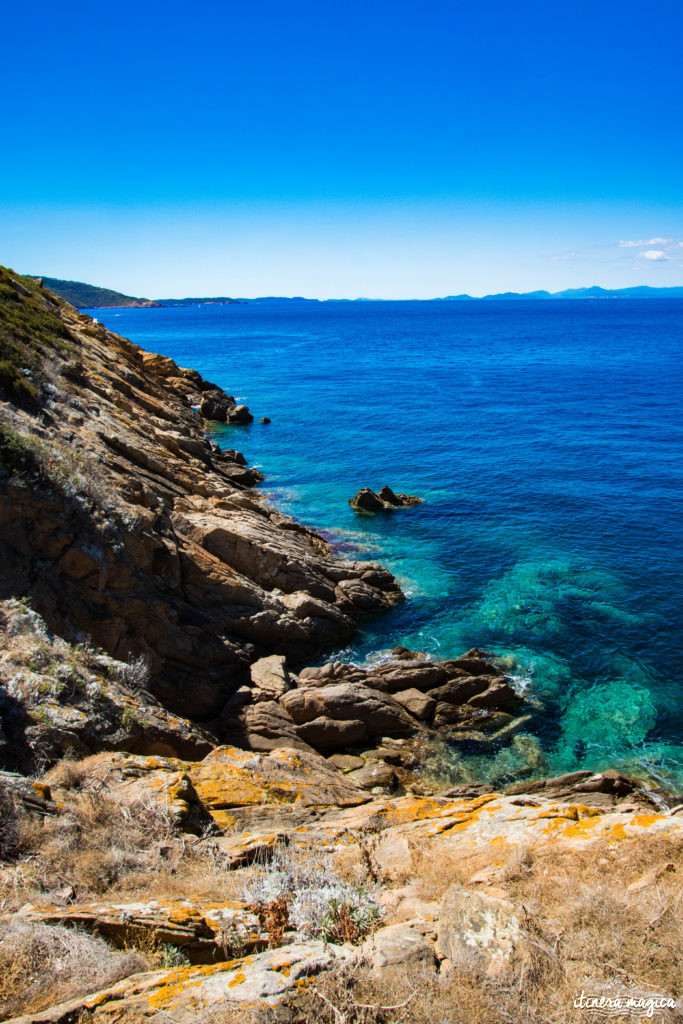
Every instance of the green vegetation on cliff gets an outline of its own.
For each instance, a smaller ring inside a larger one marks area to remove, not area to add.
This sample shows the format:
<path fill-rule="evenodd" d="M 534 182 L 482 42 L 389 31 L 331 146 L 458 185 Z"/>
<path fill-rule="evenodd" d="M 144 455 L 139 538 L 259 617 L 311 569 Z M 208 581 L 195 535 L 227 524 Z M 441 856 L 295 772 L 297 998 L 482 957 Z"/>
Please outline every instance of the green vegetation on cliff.
<path fill-rule="evenodd" d="M 59 315 L 58 300 L 33 279 L 19 276 L 0 266 L 0 395 L 27 409 L 38 405 L 42 361 L 48 351 L 69 352 L 71 334 Z"/>
<path fill-rule="evenodd" d="M 156 306 L 160 304 L 147 299 L 129 296 L 114 290 L 91 285 L 87 283 L 44 277 L 35 280 L 41 280 L 44 286 L 78 308 Z"/>

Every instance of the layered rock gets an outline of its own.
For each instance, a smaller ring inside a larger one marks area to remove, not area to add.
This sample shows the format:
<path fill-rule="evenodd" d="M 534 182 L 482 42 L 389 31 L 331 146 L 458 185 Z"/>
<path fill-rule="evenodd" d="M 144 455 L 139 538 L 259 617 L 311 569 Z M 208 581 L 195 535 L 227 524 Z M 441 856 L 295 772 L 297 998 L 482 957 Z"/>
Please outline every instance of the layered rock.
<path fill-rule="evenodd" d="M 134 901 L 99 901 L 61 906 L 23 906 L 18 916 L 22 921 L 65 925 L 93 932 L 107 939 L 112 945 L 125 948 L 132 944 L 143 943 L 151 933 L 159 943 L 178 949 L 193 965 L 223 962 L 237 953 L 260 951 L 267 946 L 268 937 L 255 914 L 241 901 L 176 898 L 146 899 Z"/>
<path fill-rule="evenodd" d="M 152 693 L 168 708 L 199 721 L 215 718 L 240 684 L 249 680 L 249 664 L 275 652 L 301 665 L 324 649 L 348 642 L 359 618 L 392 606 L 403 597 L 390 573 L 371 563 L 339 561 L 324 538 L 273 509 L 250 488 L 261 478 L 237 451 L 221 451 L 204 436 L 205 421 L 192 409 L 198 400 L 224 400 L 228 408 L 240 409 L 219 388 L 165 357 L 144 351 L 62 302 L 51 301 L 37 285 L 3 271 L 3 284 L 13 293 L 12 313 L 26 306 L 28 356 L 33 358 L 32 383 L 10 393 L 0 407 L 0 596 L 24 595 L 45 618 L 51 631 L 68 638 L 85 637 L 121 661 L 143 654 L 150 659 Z"/>

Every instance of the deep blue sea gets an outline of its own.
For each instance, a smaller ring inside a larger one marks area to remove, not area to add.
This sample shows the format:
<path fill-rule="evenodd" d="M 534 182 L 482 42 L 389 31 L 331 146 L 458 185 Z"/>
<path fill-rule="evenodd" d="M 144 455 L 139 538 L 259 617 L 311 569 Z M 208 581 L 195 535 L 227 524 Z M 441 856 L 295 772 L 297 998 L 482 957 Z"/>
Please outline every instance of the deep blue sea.
<path fill-rule="evenodd" d="M 477 645 L 508 656 L 507 666 L 539 708 L 533 738 L 523 737 L 491 758 L 462 757 L 462 773 L 499 780 L 532 769 L 536 775 L 617 766 L 683 787 L 683 520 L 680 503 L 683 480 L 683 300 L 603 300 L 264 304 L 91 311 L 110 328 L 201 373 L 249 405 L 257 422 L 215 431 L 218 443 L 239 449 L 267 475 L 262 487 L 283 510 L 331 534 L 344 551 L 381 561 L 395 572 L 409 598 L 404 606 L 370 624 L 341 656 L 360 662 L 401 643 L 443 659 Z M 362 485 L 378 489 L 384 484 L 425 498 L 419 507 L 371 517 L 357 516 L 346 503 Z"/>

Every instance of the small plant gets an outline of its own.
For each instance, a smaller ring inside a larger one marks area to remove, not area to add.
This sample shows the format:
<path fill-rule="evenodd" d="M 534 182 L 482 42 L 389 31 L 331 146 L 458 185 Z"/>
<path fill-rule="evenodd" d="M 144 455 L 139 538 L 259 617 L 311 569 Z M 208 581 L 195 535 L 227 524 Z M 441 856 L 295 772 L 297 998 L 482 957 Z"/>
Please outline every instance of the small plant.
<path fill-rule="evenodd" d="M 167 969 L 189 966 L 191 962 L 188 956 L 179 949 L 165 943 L 161 948 L 159 956 L 160 966 Z"/>
<path fill-rule="evenodd" d="M 130 659 L 127 663 L 123 662 L 116 663 L 112 671 L 113 676 L 129 689 L 138 692 L 145 689 L 149 681 L 150 675 L 151 663 L 149 657 L 144 653 Z"/>
<path fill-rule="evenodd" d="M 130 709 L 126 707 L 121 717 L 121 724 L 124 728 L 129 729 L 138 724 L 138 719 L 134 712 Z"/>
<path fill-rule="evenodd" d="M 381 909 L 373 894 L 371 884 L 366 877 L 351 884 L 340 876 L 330 855 L 323 851 L 298 851 L 279 845 L 267 863 L 255 867 L 245 882 L 243 895 L 270 934 L 270 945 L 281 944 L 283 932 L 289 925 L 306 938 L 321 938 L 327 941 L 358 941 L 376 926 L 381 918 Z"/>

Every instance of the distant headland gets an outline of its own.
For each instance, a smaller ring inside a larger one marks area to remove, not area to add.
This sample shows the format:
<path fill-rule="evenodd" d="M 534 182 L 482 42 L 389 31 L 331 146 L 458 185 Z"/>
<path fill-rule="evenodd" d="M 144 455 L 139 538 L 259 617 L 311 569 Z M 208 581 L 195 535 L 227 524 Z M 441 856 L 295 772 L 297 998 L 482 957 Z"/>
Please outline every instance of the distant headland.
<path fill-rule="evenodd" d="M 148 307 L 170 307 L 204 305 L 291 303 L 318 304 L 325 302 L 349 302 L 392 301 L 362 298 L 350 299 L 311 299 L 303 297 L 267 296 L 250 299 L 221 296 L 207 297 L 168 298 L 153 300 L 126 295 L 114 290 L 79 282 L 32 275 L 43 285 L 79 309 L 127 307 L 143 308 Z M 552 293 L 545 290 L 495 293 L 482 296 L 472 296 L 466 293 L 416 301 L 493 301 L 536 300 L 639 299 L 683 298 L 683 286 L 655 287 L 642 285 L 618 289 L 607 289 L 597 286 L 569 289 Z"/>

